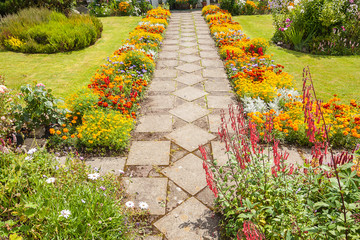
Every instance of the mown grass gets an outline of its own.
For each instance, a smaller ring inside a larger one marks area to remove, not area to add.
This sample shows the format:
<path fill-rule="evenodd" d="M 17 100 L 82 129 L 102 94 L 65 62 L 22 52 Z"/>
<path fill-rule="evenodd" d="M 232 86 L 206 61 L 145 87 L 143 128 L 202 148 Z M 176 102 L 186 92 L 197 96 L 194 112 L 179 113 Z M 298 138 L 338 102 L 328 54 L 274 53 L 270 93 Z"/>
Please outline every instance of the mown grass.
<path fill-rule="evenodd" d="M 309 54 L 301 53 L 281 48 L 272 44 L 265 53 L 269 54 L 273 54 L 273 58 L 275 62 L 285 66 L 285 71 L 294 76 L 294 83 L 296 88 L 301 90 L 302 86 L 302 73 L 304 67 L 309 66 L 311 71 L 317 93 L 319 98 L 325 101 L 329 99 L 335 94 L 336 94 L 341 98 L 343 103 L 348 103 L 352 98 L 360 102 L 360 56 L 320 56 Z M 251 38 L 260 37 L 270 40 L 274 32 L 274 28 L 272 24 L 272 15 L 255 15 L 253 16 L 240 16 L 234 17 L 235 21 L 239 22 L 242 27 L 244 32 Z"/>
<path fill-rule="evenodd" d="M 96 71 L 99 66 L 104 63 L 104 59 L 111 55 L 117 48 L 121 46 L 121 42 L 127 38 L 129 32 L 133 30 L 141 18 L 139 17 L 108 17 L 104 18 L 100 18 L 103 24 L 104 29 L 101 38 L 93 45 L 85 49 L 66 53 L 48 54 L 25 54 L 2 50 L 0 53 L 0 75 L 4 76 L 6 81 L 6 85 L 13 89 L 18 89 L 23 85 L 35 81 L 40 82 L 53 89 L 54 95 L 58 97 L 66 97 L 77 91 L 80 88 L 88 84 L 91 77 Z"/>

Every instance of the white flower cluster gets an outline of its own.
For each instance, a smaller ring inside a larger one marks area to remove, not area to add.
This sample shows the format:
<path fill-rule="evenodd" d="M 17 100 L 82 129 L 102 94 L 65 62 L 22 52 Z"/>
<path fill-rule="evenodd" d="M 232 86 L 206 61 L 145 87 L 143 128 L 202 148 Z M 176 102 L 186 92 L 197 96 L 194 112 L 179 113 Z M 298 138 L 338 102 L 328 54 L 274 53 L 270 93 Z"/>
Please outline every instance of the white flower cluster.
<path fill-rule="evenodd" d="M 149 208 L 149 205 L 145 202 L 139 202 L 139 208 L 143 210 L 145 210 Z M 129 201 L 125 203 L 126 207 L 131 208 L 135 207 L 135 203 L 131 201 Z"/>

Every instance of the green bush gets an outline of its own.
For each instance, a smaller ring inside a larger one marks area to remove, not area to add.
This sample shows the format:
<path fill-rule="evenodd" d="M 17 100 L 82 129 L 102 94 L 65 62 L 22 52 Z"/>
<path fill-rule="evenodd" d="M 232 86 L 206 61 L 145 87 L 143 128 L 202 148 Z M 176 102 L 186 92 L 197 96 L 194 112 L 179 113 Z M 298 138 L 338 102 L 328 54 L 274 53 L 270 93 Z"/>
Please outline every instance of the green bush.
<path fill-rule="evenodd" d="M 3 209 L 0 213 L 0 238 L 5 239 L 11 234 L 23 237 L 25 239 L 134 239 L 135 221 L 139 221 L 142 227 L 146 217 L 145 212 L 137 208 L 127 208 L 124 203 L 125 194 L 120 177 L 113 175 L 100 176 L 98 172 L 91 169 L 77 158 L 68 158 L 64 166 L 59 164 L 55 157 L 43 150 L 32 149 L 26 154 L 18 154 L 12 153 L 6 154 L 0 153 L 0 205 Z"/>
<path fill-rule="evenodd" d="M 71 9 L 74 5 L 75 4 L 75 0 L 2 0 L 0 3 L 0 15 L 3 16 L 10 14 L 16 13 L 20 10 L 31 7 L 42 7 L 61 12 L 65 14 L 69 14 Z"/>
<path fill-rule="evenodd" d="M 296 1 L 293 5 L 289 5 L 289 2 L 282 2 L 276 1 L 271 2 L 275 28 L 273 39 L 274 43 L 281 43 L 285 46 L 292 49 L 318 54 L 337 55 L 351 55 L 360 54 L 360 48 L 359 44 L 360 40 L 360 1 L 354 0 L 349 1 L 339 0 L 316 0 L 312 1 L 308 0 L 300 1 Z"/>
<path fill-rule="evenodd" d="M 62 52 L 81 49 L 93 44 L 101 35 L 102 29 L 102 25 L 100 21 L 93 16 L 73 14 L 68 17 L 60 13 L 44 9 L 31 8 L 20 11 L 18 14 L 10 15 L 2 19 L 0 23 L 0 43 L 8 49 L 14 51 L 29 53 L 49 53 Z"/>

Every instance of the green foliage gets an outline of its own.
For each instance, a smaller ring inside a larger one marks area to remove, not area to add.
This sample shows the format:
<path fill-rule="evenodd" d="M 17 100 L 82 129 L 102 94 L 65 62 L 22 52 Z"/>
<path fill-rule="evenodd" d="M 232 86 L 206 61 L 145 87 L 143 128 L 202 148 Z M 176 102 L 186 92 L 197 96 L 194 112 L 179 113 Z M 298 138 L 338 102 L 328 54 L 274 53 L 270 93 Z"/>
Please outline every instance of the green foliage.
<path fill-rule="evenodd" d="M 3 46 L 10 50 L 31 53 L 48 53 L 61 52 L 81 49 L 95 43 L 95 42 L 101 35 L 102 29 L 102 25 L 100 21 L 94 17 L 74 14 L 67 17 L 65 15 L 45 9 L 25 9 L 16 14 L 8 16 L 2 19 L 0 23 L 0 27 L 1 31 L 0 36 L 0 41 Z"/>
<path fill-rule="evenodd" d="M 355 55 L 360 53 L 360 48 L 359 44 L 360 38 L 360 26 L 359 22 L 360 18 L 360 1 L 330 0 L 304 0 L 296 3 L 292 8 L 287 1 L 280 2 L 283 4 L 278 5 L 274 4 L 272 9 L 275 28 L 276 30 L 273 39 L 275 43 L 281 42 L 291 48 L 300 51 L 304 51 L 318 54 L 339 55 Z"/>
<path fill-rule="evenodd" d="M 121 0 L 110 0 L 108 1 L 96 0 L 91 3 L 88 6 L 91 15 L 92 15 L 100 17 L 111 16 L 127 16 L 131 15 L 140 16 L 144 15 L 148 11 L 152 9 L 153 9 L 153 7 L 148 0 L 139 0 L 141 1 L 133 0 L 127 2 L 131 5 L 126 13 L 120 11 L 119 6 L 120 3 L 125 1 Z"/>
<path fill-rule="evenodd" d="M 50 125 L 63 123 L 65 116 L 66 110 L 59 108 L 59 104 L 62 100 L 57 99 L 51 94 L 52 90 L 50 89 L 46 89 L 43 84 L 39 83 L 39 84 L 33 86 L 29 84 L 21 87 L 21 93 L 18 98 L 24 103 L 22 104 L 14 104 L 13 108 L 15 121 L 16 126 L 18 131 L 24 127 L 31 130 L 41 127 L 49 128 Z"/>
<path fill-rule="evenodd" d="M 77 158 L 68 158 L 65 165 L 60 165 L 54 156 L 42 150 L 31 149 L 27 154 L 17 154 L 13 153 L 7 154 L 0 153 L 0 204 L 3 208 L 0 214 L 0 237 L 5 238 L 11 235 L 10 239 L 44 239 L 133 239 L 135 220 L 144 224 L 146 219 L 145 212 L 134 209 L 126 209 L 123 202 L 125 196 L 120 177 L 112 175 L 100 176 L 96 171 L 92 170 Z M 68 214 L 61 212 L 68 209 Z"/>
<path fill-rule="evenodd" d="M 0 15 L 2 16 L 15 13 L 19 11 L 20 10 L 31 7 L 42 7 L 61 12 L 65 14 L 69 14 L 71 9 L 74 5 L 75 4 L 75 0 L 4 0 L 0 2 Z"/>
<path fill-rule="evenodd" d="M 226 10 L 234 16 L 239 15 L 242 7 L 238 4 L 236 0 L 222 0 L 220 3 L 220 8 L 224 10 Z"/>

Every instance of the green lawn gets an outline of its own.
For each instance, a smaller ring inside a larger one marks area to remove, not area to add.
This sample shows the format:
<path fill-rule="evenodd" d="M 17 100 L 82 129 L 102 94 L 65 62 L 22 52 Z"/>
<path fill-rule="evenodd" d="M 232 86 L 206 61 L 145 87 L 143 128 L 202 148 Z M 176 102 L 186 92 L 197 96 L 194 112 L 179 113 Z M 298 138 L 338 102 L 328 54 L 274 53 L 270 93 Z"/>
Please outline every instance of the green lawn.
<path fill-rule="evenodd" d="M 346 56 L 342 57 L 328 56 L 319 56 L 301 53 L 280 48 L 272 44 L 267 51 L 267 54 L 274 54 L 273 58 L 275 62 L 284 65 L 286 71 L 294 76 L 295 80 L 295 85 L 298 89 L 302 89 L 302 73 L 304 67 L 309 66 L 311 71 L 318 97 L 324 100 L 328 100 L 332 95 L 336 94 L 341 98 L 343 103 L 348 103 L 352 98 L 360 102 L 360 56 Z M 250 38 L 261 37 L 270 40 L 274 32 L 274 28 L 272 24 L 272 15 L 257 15 L 253 16 L 238 16 L 233 18 L 242 25 L 244 31 Z"/>
<path fill-rule="evenodd" d="M 20 86 L 35 81 L 40 82 L 53 89 L 54 94 L 58 97 L 65 97 L 70 95 L 81 87 L 90 83 L 90 79 L 98 67 L 105 62 L 104 59 L 111 55 L 117 48 L 121 46 L 121 42 L 128 37 L 128 33 L 133 30 L 141 19 L 140 17 L 108 17 L 104 18 L 100 18 L 103 24 L 104 28 L 101 38 L 93 45 L 83 50 L 66 53 L 48 54 L 28 54 L 16 53 L 8 51 L 0 51 L 0 75 L 4 76 L 8 87 L 18 90 Z"/>

